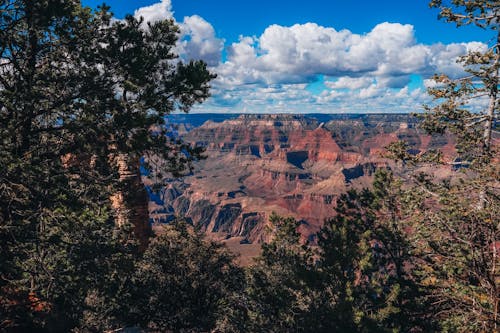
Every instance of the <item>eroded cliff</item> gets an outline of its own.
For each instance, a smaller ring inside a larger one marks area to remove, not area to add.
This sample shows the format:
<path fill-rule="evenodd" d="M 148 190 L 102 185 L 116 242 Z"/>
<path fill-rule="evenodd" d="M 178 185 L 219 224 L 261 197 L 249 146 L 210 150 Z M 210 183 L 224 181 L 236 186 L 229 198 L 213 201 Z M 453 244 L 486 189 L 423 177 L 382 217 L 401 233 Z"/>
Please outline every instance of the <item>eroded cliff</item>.
<path fill-rule="evenodd" d="M 150 204 L 151 219 L 157 223 L 167 222 L 177 217 L 183 217 L 205 232 L 219 239 L 238 237 L 247 242 L 263 242 L 267 237 L 265 231 L 269 215 L 273 212 L 294 217 L 302 222 L 300 229 L 305 238 L 312 235 L 320 228 L 324 219 L 332 215 L 336 197 L 350 187 L 360 187 L 368 185 L 375 170 L 380 167 L 395 167 L 391 161 L 383 157 L 385 146 L 394 141 L 403 139 L 409 142 L 415 154 L 432 147 L 450 145 L 449 138 L 438 140 L 429 137 L 418 131 L 412 118 L 405 115 L 383 115 L 348 117 L 318 120 L 308 116 L 288 115 L 242 115 L 222 122 L 207 121 L 199 127 L 188 125 L 183 127 L 182 139 L 192 144 L 205 147 L 207 159 L 198 162 L 194 174 L 180 179 L 173 179 L 160 191 L 157 202 Z"/>

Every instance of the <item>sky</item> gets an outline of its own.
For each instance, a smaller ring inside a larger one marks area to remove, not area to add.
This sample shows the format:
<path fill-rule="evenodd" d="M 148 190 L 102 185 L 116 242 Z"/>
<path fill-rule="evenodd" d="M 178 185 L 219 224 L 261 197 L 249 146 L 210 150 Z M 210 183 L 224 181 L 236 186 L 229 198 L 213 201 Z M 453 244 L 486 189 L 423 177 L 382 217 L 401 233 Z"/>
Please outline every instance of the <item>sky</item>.
<path fill-rule="evenodd" d="M 430 79 L 434 73 L 444 73 L 452 77 L 458 77 L 464 74 L 462 69 L 456 62 L 457 57 L 471 50 L 484 50 L 492 36 L 488 32 L 475 27 L 457 27 L 437 19 L 438 10 L 428 8 L 428 0 L 369 0 L 365 1 L 333 0 L 260 0 L 246 1 L 224 0 L 140 0 L 134 1 L 108 0 L 111 10 L 119 20 L 129 13 L 137 17 L 142 16 L 147 22 L 173 17 L 182 30 L 177 49 L 183 60 L 203 59 L 217 77 L 212 83 L 212 97 L 193 108 L 192 112 L 231 113 L 391 113 L 422 111 L 422 105 L 431 102 L 425 90 L 434 83 Z M 95 8 L 103 0 L 83 0 L 83 4 Z"/>

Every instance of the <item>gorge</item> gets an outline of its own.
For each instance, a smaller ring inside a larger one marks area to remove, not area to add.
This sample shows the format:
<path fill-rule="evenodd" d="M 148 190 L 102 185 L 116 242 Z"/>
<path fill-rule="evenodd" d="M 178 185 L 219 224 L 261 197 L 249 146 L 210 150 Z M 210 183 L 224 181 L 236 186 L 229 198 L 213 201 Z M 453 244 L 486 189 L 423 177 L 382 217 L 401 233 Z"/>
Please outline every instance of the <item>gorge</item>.
<path fill-rule="evenodd" d="M 417 119 L 411 116 L 398 114 L 370 115 L 294 115 L 286 114 L 264 115 L 202 115 L 192 114 L 187 115 L 171 115 L 167 123 L 182 140 L 194 146 L 201 146 L 205 148 L 206 159 L 196 162 L 194 172 L 182 178 L 166 180 L 165 186 L 153 196 L 149 204 L 150 222 L 156 225 L 168 222 L 176 218 L 183 218 L 215 239 L 239 241 L 243 244 L 266 242 L 268 236 L 266 229 L 268 218 L 273 212 L 285 216 L 291 216 L 301 221 L 300 232 L 305 238 L 313 238 L 325 219 L 333 214 L 335 201 L 338 195 L 351 188 L 361 188 L 369 185 L 376 168 L 388 168 L 398 171 L 398 166 L 384 155 L 386 145 L 402 139 L 409 143 L 411 154 L 418 154 L 429 149 L 438 147 L 444 151 L 445 158 L 452 159 L 455 152 L 452 138 L 448 136 L 428 136 L 417 128 Z M 447 167 L 440 171 L 446 173 L 451 168 Z"/>

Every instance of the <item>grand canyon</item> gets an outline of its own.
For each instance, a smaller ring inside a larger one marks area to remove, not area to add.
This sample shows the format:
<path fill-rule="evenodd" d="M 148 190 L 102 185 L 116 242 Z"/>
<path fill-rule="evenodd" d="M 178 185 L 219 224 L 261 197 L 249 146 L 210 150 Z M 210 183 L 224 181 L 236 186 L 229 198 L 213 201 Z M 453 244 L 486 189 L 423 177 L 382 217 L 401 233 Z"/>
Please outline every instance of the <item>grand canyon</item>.
<path fill-rule="evenodd" d="M 0 9 L 0 332 L 83 332 L 275 333 L 454 332 L 500 332 L 500 128 L 500 0 L 348 1 L 255 1 L 107 0 L 1 0 Z"/>
<path fill-rule="evenodd" d="M 193 115 L 172 115 L 166 120 L 172 131 L 190 145 L 204 147 L 206 159 L 196 162 L 194 171 L 186 177 L 167 179 L 166 184 L 160 191 L 153 194 L 149 206 L 151 223 L 157 226 L 177 218 L 183 218 L 213 238 L 232 244 L 257 244 L 268 240 L 266 229 L 269 217 L 274 212 L 283 216 L 292 216 L 301 222 L 300 231 L 303 236 L 312 240 L 326 218 L 332 216 L 337 196 L 352 187 L 357 188 L 369 186 L 376 168 L 389 168 L 398 172 L 398 165 L 385 156 L 387 145 L 398 140 L 406 140 L 411 148 L 409 153 L 416 154 L 432 148 L 440 148 L 450 160 L 454 156 L 453 140 L 448 136 L 429 136 L 418 129 L 418 120 L 413 116 L 400 114 L 330 115 L 321 114 L 301 115 L 276 114 L 272 115 Z"/>

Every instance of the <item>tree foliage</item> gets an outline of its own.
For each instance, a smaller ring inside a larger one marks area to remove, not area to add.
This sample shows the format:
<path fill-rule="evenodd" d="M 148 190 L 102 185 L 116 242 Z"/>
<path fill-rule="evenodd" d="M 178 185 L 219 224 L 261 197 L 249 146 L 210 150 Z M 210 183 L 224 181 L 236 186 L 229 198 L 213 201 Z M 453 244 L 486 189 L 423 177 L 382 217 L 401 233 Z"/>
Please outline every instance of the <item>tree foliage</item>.
<path fill-rule="evenodd" d="M 414 212 L 412 217 L 416 248 L 415 254 L 419 259 L 418 269 L 432 291 L 433 307 L 440 320 L 444 331 L 477 332 L 497 331 L 499 326 L 500 265 L 499 256 L 500 222 L 499 215 L 499 180 L 497 130 L 497 121 L 500 104 L 498 94 L 500 58 L 500 33 L 498 24 L 500 17 L 500 4 L 496 1 L 431 1 L 430 6 L 440 9 L 439 17 L 458 26 L 473 25 L 492 32 L 493 36 L 486 49 L 474 50 L 458 59 L 467 74 L 463 77 L 451 78 L 442 74 L 435 75 L 436 86 L 428 90 L 435 100 L 434 106 L 425 106 L 426 112 L 421 115 L 423 129 L 433 135 L 453 134 L 456 139 L 457 154 L 451 161 L 444 159 L 441 153 L 411 156 L 407 153 L 405 143 L 397 143 L 389 147 L 397 158 L 409 161 L 415 166 L 415 171 L 407 181 L 406 208 Z M 451 175 L 444 179 L 437 179 L 420 167 L 423 163 L 448 171 Z"/>
<path fill-rule="evenodd" d="M 248 321 L 245 330 L 259 332 L 300 332 L 310 329 L 310 319 L 312 318 L 311 305 L 317 295 L 313 287 L 315 275 L 312 258 L 313 253 L 307 244 L 301 244 L 300 235 L 297 231 L 298 223 L 294 218 L 284 218 L 273 214 L 270 219 L 272 227 L 273 240 L 267 244 L 263 244 L 262 253 L 255 266 L 249 270 L 246 294 L 248 314 Z"/>
<path fill-rule="evenodd" d="M 129 325 L 147 328 L 157 331 L 196 332 L 205 332 L 212 331 L 216 326 L 218 321 L 231 311 L 229 306 L 232 296 L 239 292 L 244 282 L 243 271 L 234 264 L 232 255 L 222 244 L 205 240 L 204 236 L 182 221 L 177 221 L 165 226 L 154 239 L 138 263 L 133 278 L 133 291 L 126 301 L 130 308 L 126 321 Z"/>
<path fill-rule="evenodd" d="M 158 154 L 167 162 L 163 166 L 165 171 L 182 172 L 200 152 L 167 136 L 162 125 L 167 114 L 177 109 L 186 111 L 195 103 L 203 101 L 209 94 L 209 81 L 214 77 L 201 61 L 182 62 L 173 51 L 179 31 L 171 19 L 150 24 L 129 16 L 121 21 L 113 20 L 109 8 L 104 6 L 95 11 L 84 7 L 76 0 L 52 1 L 1 0 L 0 5 L 0 143 L 0 307 L 1 312 L 0 329 L 67 331 L 82 324 L 83 318 L 98 318 L 87 308 L 103 301 L 107 306 L 99 316 L 112 327 L 118 322 L 119 303 L 112 293 L 120 295 L 138 253 L 128 227 L 120 231 L 116 226 L 116 216 L 110 205 L 110 195 L 127 186 L 118 177 L 119 167 L 113 157 L 125 155 L 127 161 L 138 161 L 129 167 L 138 174 L 140 156 Z"/>
<path fill-rule="evenodd" d="M 500 29 L 498 23 L 500 16 L 500 4 L 496 1 L 475 1 L 465 0 L 445 2 L 440 0 L 430 2 L 430 7 L 440 8 L 439 18 L 455 24 L 459 27 L 463 25 L 475 25 L 481 28 L 492 32 L 493 38 L 486 42 L 488 48 L 473 50 L 458 59 L 458 63 L 462 64 L 467 75 L 459 78 L 451 78 L 443 74 L 434 75 L 437 86 L 429 89 L 428 93 L 439 102 L 435 107 L 426 106 L 427 112 L 424 117 L 423 128 L 433 133 L 442 133 L 449 131 L 458 137 L 457 148 L 464 158 L 473 160 L 474 163 L 484 162 L 488 164 L 494 152 L 492 145 L 492 134 L 495 129 L 499 109 L 498 94 L 500 59 Z M 486 98 L 488 103 L 484 109 L 479 109 L 471 104 L 479 98 Z"/>
<path fill-rule="evenodd" d="M 263 247 L 263 252 L 256 265 L 250 269 L 246 294 L 249 323 L 254 326 L 246 327 L 248 331 L 285 332 L 432 332 L 436 327 L 432 317 L 427 311 L 426 288 L 422 284 L 419 276 L 412 273 L 413 249 L 404 230 L 405 222 L 399 210 L 399 196 L 398 187 L 390 173 L 381 171 L 377 173 L 374 190 L 352 191 L 339 197 L 334 217 L 327 220 L 318 235 L 317 246 L 303 242 L 297 230 L 298 223 L 294 219 L 274 216 L 271 220 L 274 226 L 274 239 Z"/>
<path fill-rule="evenodd" d="M 264 248 L 255 265 L 243 272 L 223 246 L 206 240 L 184 222 L 174 222 L 152 239 L 148 249 L 141 248 L 126 222 L 121 228 L 109 198 L 118 192 L 126 199 L 134 198 L 140 158 L 144 157 L 144 166 L 152 177 L 162 178 L 161 172 L 184 173 L 200 152 L 167 135 L 163 118 L 174 110 L 186 111 L 209 96 L 209 81 L 214 77 L 202 61 L 183 62 L 174 52 L 179 30 L 172 20 L 149 23 L 131 16 L 115 21 L 106 5 L 95 11 L 81 6 L 78 0 L 0 0 L 0 331 L 81 332 L 116 330 L 131 327 L 162 331 L 279 332 L 429 332 L 434 330 L 480 332 L 499 330 L 499 229 L 498 156 L 495 141 L 498 110 L 499 28 L 499 1 L 431 1 L 431 7 L 440 7 L 440 17 L 458 25 L 473 24 L 496 33 L 488 50 L 477 50 L 459 59 L 469 75 L 460 79 L 436 75 L 437 86 L 428 92 L 437 99 L 435 106 L 428 106 L 421 127 L 432 133 L 453 133 L 457 138 L 458 157 L 452 165 L 459 170 L 450 178 L 439 182 L 424 172 L 416 172 L 410 182 L 399 182 L 388 171 L 378 171 L 372 190 L 350 191 L 338 199 L 335 214 L 317 234 L 318 243 L 307 243 L 297 231 L 298 222 L 292 218 L 271 217 L 274 238 Z M 419 162 L 445 164 L 440 153 L 411 156 L 403 142 L 392 146 L 393 154 L 416 166 Z M 472 108 L 469 101 L 485 97 L 488 105 L 480 111 Z"/>

